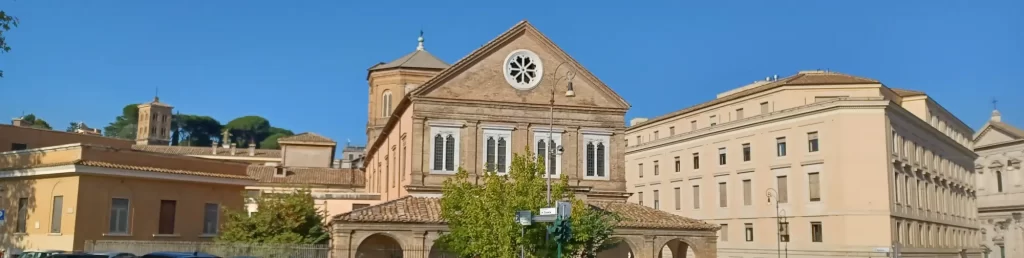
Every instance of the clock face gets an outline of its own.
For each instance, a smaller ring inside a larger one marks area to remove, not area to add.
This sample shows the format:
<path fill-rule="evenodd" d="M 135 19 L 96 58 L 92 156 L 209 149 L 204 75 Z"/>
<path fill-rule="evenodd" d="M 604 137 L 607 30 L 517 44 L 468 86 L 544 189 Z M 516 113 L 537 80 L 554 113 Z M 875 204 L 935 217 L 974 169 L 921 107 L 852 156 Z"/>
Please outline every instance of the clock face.
<path fill-rule="evenodd" d="M 507 82 L 513 87 L 520 90 L 526 90 L 531 89 L 537 86 L 543 77 L 543 65 L 541 60 L 534 52 L 522 49 L 511 52 L 504 61 L 503 69 L 504 75 Z"/>

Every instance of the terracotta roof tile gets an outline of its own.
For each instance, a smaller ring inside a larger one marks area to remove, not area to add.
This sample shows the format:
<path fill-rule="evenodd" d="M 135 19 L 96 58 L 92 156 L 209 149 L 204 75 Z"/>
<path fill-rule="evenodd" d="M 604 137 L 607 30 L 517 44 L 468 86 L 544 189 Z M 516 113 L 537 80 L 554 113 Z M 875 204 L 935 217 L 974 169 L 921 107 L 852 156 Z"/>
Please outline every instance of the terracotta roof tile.
<path fill-rule="evenodd" d="M 734 100 L 757 93 L 766 91 L 780 87 L 792 85 L 826 85 L 849 84 L 875 84 L 880 82 L 876 80 L 828 71 L 811 71 L 809 72 L 801 72 L 797 74 L 755 87 L 740 91 L 726 96 L 702 103 L 660 116 L 630 127 L 635 128 L 657 122 L 711 106 Z"/>
<path fill-rule="evenodd" d="M 360 187 L 365 185 L 365 174 L 362 170 L 354 169 L 322 168 L 306 167 L 286 167 L 282 168 L 286 171 L 286 176 L 282 177 L 274 176 L 278 167 L 257 165 L 250 165 L 247 170 L 248 175 L 263 184 L 280 185 L 313 185 L 336 186 L 353 186 Z"/>
<path fill-rule="evenodd" d="M 321 135 L 314 133 L 310 132 L 301 133 L 293 136 L 282 137 L 277 140 L 280 142 L 306 142 L 327 143 L 337 143 L 331 139 Z"/>
<path fill-rule="evenodd" d="M 332 221 L 358 223 L 420 223 L 441 224 L 445 223 L 441 216 L 440 198 L 418 197 L 407 196 L 395 200 L 337 215 L 333 219 Z M 620 215 L 622 219 L 619 223 L 619 227 L 651 229 L 673 229 L 710 231 L 718 230 L 719 226 L 698 220 L 675 215 L 637 204 L 624 202 L 597 201 L 589 203 L 591 207 Z"/>
<path fill-rule="evenodd" d="M 34 168 L 53 167 L 67 165 L 79 165 L 95 167 L 143 171 L 163 173 L 185 175 L 212 177 L 220 178 L 253 180 L 248 176 L 227 174 L 207 172 L 170 169 L 154 167 L 119 164 L 101 161 L 75 160 L 76 161 L 38 164 L 27 166 L 0 168 L 0 171 Z"/>
<path fill-rule="evenodd" d="M 213 152 L 212 147 L 184 146 L 143 145 L 132 145 L 132 149 L 143 151 L 179 155 L 215 155 Z M 281 151 L 274 149 L 256 149 L 255 155 L 250 157 L 270 158 L 281 158 Z M 248 148 L 236 148 L 236 154 L 231 156 L 230 149 L 218 148 L 216 156 L 224 156 L 249 157 Z"/>

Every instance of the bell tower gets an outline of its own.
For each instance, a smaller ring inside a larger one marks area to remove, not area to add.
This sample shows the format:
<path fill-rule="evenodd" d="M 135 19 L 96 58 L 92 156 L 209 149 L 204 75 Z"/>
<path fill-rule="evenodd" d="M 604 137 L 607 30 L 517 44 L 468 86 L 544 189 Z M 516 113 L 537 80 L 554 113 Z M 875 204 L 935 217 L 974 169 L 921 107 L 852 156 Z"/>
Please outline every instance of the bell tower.
<path fill-rule="evenodd" d="M 159 97 L 154 97 L 154 101 L 138 105 L 139 112 L 136 140 L 136 145 L 168 145 L 170 142 L 171 130 L 172 106 L 165 103 L 160 102 Z"/>
<path fill-rule="evenodd" d="M 368 69 L 369 99 L 367 132 L 367 146 L 373 143 L 379 135 L 397 106 L 404 99 L 406 94 L 436 75 L 450 66 L 425 50 L 423 33 L 421 30 L 416 50 L 388 63 L 378 63 Z"/>

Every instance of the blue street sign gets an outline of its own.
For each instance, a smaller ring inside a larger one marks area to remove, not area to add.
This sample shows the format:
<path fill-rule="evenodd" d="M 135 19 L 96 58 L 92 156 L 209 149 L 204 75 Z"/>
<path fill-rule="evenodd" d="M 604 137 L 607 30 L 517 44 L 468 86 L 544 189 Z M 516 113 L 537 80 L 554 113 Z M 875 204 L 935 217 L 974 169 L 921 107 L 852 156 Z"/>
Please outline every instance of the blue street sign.
<path fill-rule="evenodd" d="M 1 209 L 0 210 L 0 222 L 1 222 L 5 221 L 5 217 L 6 213 L 5 210 Z"/>

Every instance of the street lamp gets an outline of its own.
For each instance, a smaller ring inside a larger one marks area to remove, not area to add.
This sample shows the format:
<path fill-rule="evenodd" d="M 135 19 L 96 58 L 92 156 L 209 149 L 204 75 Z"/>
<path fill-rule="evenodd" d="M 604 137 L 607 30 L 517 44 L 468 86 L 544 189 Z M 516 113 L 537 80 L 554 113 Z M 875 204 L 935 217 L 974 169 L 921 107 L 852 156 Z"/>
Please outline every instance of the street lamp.
<path fill-rule="evenodd" d="M 778 192 L 772 188 L 768 188 L 766 191 L 766 195 L 768 199 L 769 205 L 772 201 L 773 196 L 776 199 L 775 202 L 777 225 L 778 228 L 777 233 L 777 254 L 779 258 L 783 257 L 782 256 L 782 250 L 781 245 L 783 234 L 782 236 L 783 231 L 782 230 L 781 209 L 779 208 L 778 197 Z M 788 231 L 787 236 L 788 238 Z"/>
<path fill-rule="evenodd" d="M 553 171 L 552 163 L 556 154 L 561 154 L 562 150 L 563 150 L 561 146 L 554 146 L 553 137 L 554 106 L 555 100 L 555 93 L 558 88 L 558 84 L 562 79 L 566 79 L 567 83 L 567 88 L 565 94 L 566 97 L 574 97 L 575 93 L 573 89 L 573 85 L 572 81 L 576 74 L 576 69 L 567 61 L 559 64 L 554 71 L 553 75 L 555 79 L 553 83 L 552 82 L 550 103 L 549 107 L 550 115 L 547 146 L 547 153 L 545 158 L 546 184 L 547 205 L 552 205 L 551 192 L 551 179 Z M 569 64 L 565 73 L 560 76 L 558 72 L 561 67 L 567 64 Z"/>

